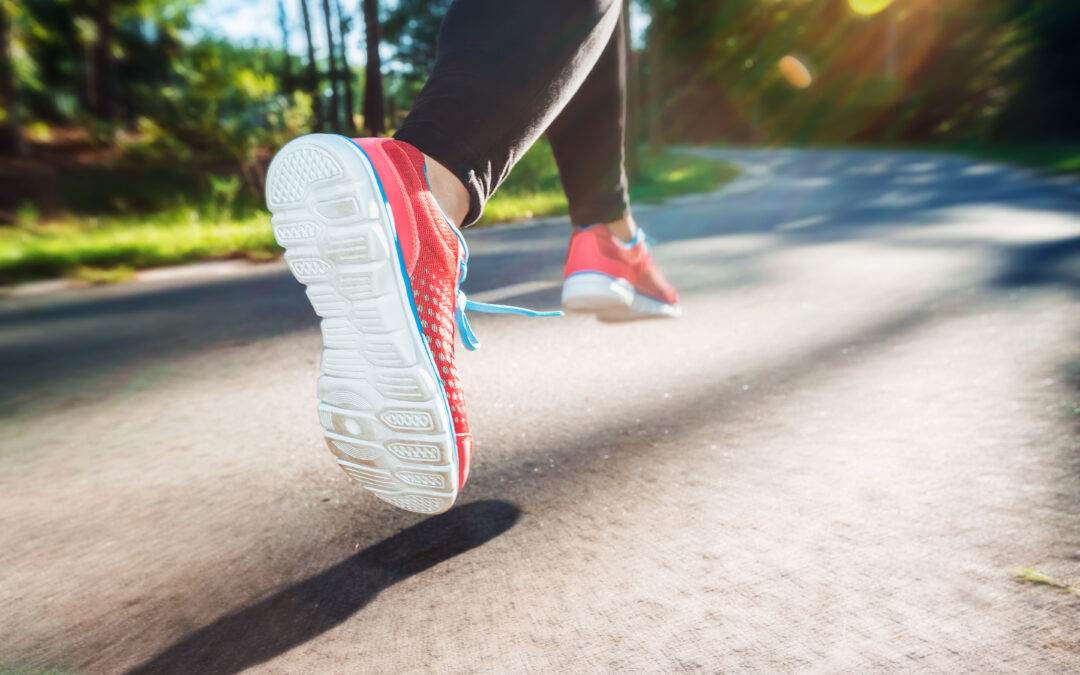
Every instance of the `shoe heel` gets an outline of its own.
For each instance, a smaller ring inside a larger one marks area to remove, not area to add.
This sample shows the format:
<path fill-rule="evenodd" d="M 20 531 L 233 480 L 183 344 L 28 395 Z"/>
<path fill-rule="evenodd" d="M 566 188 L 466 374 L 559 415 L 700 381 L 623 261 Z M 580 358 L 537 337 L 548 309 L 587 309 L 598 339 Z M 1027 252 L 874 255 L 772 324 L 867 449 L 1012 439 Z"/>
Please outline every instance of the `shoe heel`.
<path fill-rule="evenodd" d="M 620 309 L 626 309 L 632 306 L 634 298 L 634 291 L 627 282 L 599 273 L 583 272 L 572 275 L 564 281 L 562 293 L 562 305 L 566 311 L 584 313 L 597 313 Z"/>

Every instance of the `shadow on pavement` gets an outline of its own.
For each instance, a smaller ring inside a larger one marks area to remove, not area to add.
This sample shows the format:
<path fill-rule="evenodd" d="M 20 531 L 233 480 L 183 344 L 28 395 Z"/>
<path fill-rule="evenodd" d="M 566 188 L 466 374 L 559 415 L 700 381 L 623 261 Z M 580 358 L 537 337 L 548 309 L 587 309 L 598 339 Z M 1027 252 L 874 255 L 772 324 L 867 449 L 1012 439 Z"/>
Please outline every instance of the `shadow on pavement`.
<path fill-rule="evenodd" d="M 168 673 L 232 674 L 269 660 L 347 621 L 385 588 L 483 544 L 513 527 L 519 518 L 518 508 L 506 501 L 497 498 L 461 505 L 442 515 L 428 519 L 374 545 L 312 577 L 287 588 L 247 608 L 233 612 L 188 635 L 148 661 L 129 671 L 128 675 Z M 623 415 L 576 437 L 573 442 L 555 444 L 474 476 L 469 484 L 472 494 L 494 497 L 507 494 L 507 482 L 533 493 L 577 481 L 589 482 L 601 469 L 606 454 L 629 463 L 655 454 L 656 443 L 667 438 L 665 428 L 699 429 L 706 422 L 745 414 L 744 407 L 758 405 L 754 397 L 739 396 L 742 380 L 733 382 L 719 373 L 705 377 L 664 401 L 646 400 L 625 410 Z M 925 326 L 935 315 L 923 302 L 919 307 L 892 316 L 856 335 L 846 333 L 752 375 L 755 389 L 767 390 L 773 386 L 790 386 L 821 371 L 852 363 L 844 347 L 888 344 Z M 533 473 L 540 457 L 563 468 L 562 474 Z M 627 437 L 628 419 L 643 422 L 632 439 Z"/>
<path fill-rule="evenodd" d="M 197 673 L 207 675 L 236 673 L 268 660 L 312 639 L 342 623 L 361 609 L 383 589 L 481 545 L 504 533 L 516 524 L 520 514 L 516 507 L 505 501 L 488 500 L 460 505 L 441 515 L 430 518 L 372 546 L 310 578 L 282 590 L 249 607 L 223 617 L 185 637 L 149 660 L 131 670 L 128 674 Z"/>
<path fill-rule="evenodd" d="M 1075 289 L 1080 289 L 1080 237 L 1069 238 L 1016 246 L 995 280 L 997 286 L 1008 287 L 1038 286 L 1052 284 L 1056 284 Z"/>

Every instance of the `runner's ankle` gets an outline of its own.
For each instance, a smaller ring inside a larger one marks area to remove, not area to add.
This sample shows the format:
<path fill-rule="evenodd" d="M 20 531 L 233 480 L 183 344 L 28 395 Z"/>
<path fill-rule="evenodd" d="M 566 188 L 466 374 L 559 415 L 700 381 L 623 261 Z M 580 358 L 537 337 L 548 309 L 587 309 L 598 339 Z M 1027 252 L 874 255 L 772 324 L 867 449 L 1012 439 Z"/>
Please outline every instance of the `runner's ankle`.
<path fill-rule="evenodd" d="M 632 215 L 628 214 L 627 216 L 619 220 L 610 222 L 605 224 L 615 237 L 625 243 L 632 242 L 637 232 L 637 227 Z"/>

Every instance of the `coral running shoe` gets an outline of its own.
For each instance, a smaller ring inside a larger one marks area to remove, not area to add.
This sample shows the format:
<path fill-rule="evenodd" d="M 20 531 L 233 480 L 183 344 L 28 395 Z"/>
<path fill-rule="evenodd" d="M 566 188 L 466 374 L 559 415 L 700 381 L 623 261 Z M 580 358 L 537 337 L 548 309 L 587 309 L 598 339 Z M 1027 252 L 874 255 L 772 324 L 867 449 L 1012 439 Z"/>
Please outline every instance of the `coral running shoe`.
<path fill-rule="evenodd" d="M 322 374 L 318 382 L 319 412 L 327 443 L 346 473 L 382 500 L 409 511 L 432 514 L 448 510 L 468 477 L 472 443 L 454 352 L 456 326 L 469 349 L 479 347 L 465 318 L 465 309 L 550 315 L 469 302 L 459 288 L 467 266 L 467 251 L 459 231 L 446 220 L 429 188 L 422 153 L 410 144 L 386 138 L 350 139 L 336 135 L 312 134 L 292 140 L 275 157 L 268 171 L 266 193 L 275 239 L 286 249 L 285 258 L 320 318 L 323 341 Z"/>
<path fill-rule="evenodd" d="M 643 230 L 639 226 L 633 240 L 627 244 L 614 236 L 605 224 L 597 224 L 584 228 L 576 228 L 571 240 L 567 257 L 562 295 L 562 305 L 567 311 L 595 313 L 601 321 L 625 321 L 647 318 L 677 317 L 680 313 L 677 291 L 668 283 L 652 260 Z"/>

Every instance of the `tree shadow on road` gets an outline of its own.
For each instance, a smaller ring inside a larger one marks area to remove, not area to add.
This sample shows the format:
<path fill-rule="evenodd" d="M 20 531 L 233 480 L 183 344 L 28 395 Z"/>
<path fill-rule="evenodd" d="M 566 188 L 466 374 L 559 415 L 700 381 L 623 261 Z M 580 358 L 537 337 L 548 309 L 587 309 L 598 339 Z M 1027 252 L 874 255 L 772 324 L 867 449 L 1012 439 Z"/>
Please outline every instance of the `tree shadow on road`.
<path fill-rule="evenodd" d="M 1055 284 L 1075 289 L 1080 289 L 1080 237 L 1067 238 L 1015 246 L 1011 255 L 1006 261 L 999 274 L 994 280 L 996 286 L 1010 287 L 1037 286 Z"/>
<path fill-rule="evenodd" d="M 349 619 L 382 591 L 396 583 L 479 546 L 502 534 L 515 525 L 519 517 L 518 508 L 505 501 L 489 500 L 460 505 L 441 515 L 429 518 L 364 550 L 312 577 L 279 591 L 251 606 L 223 617 L 185 637 L 149 660 L 130 670 L 128 674 L 191 673 L 218 675 L 236 673 L 273 658 L 320 635 Z"/>

